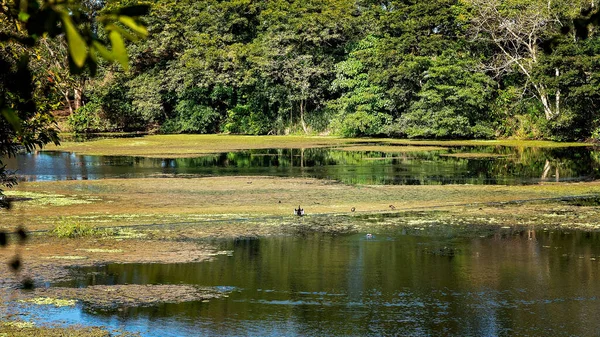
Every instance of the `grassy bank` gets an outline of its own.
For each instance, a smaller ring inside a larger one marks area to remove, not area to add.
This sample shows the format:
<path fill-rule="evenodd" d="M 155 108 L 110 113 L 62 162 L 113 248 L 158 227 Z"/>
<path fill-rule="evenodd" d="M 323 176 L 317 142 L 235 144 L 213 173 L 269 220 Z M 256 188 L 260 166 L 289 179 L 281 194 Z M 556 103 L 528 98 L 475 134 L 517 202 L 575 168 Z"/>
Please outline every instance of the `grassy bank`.
<path fill-rule="evenodd" d="M 470 140 L 452 141 L 409 140 L 389 139 L 350 139 L 331 137 L 285 136 L 246 136 L 224 135 L 154 135 L 135 138 L 125 138 L 103 139 L 84 142 L 65 141 L 59 146 L 47 146 L 46 151 L 66 151 L 89 155 L 114 155 L 175 158 L 176 157 L 195 157 L 207 154 L 253 149 L 335 147 L 363 143 L 377 143 L 393 145 L 450 147 L 451 146 L 500 146 L 523 147 L 555 147 L 578 146 L 588 146 L 592 144 L 580 143 L 561 143 L 542 141 L 495 140 L 489 141 Z"/>

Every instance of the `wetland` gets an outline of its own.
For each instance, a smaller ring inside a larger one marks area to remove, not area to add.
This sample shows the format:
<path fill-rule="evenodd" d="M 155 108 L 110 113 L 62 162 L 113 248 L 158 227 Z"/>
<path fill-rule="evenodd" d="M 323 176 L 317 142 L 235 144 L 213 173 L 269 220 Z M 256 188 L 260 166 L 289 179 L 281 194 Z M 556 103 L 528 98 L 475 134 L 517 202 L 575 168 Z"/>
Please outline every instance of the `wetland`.
<path fill-rule="evenodd" d="M 592 318 L 598 315 L 600 240 L 600 185 L 597 181 L 600 153 L 590 144 L 455 142 L 424 142 L 378 139 L 345 140 L 320 137 L 277 137 L 191 136 L 186 144 L 177 136 L 146 136 L 65 143 L 63 149 L 20 155 L 7 161 L 9 168 L 18 170 L 22 182 L 5 194 L 14 201 L 12 210 L 3 212 L 0 225 L 6 231 L 23 225 L 32 235 L 24 246 L 14 243 L 0 252 L 6 262 L 18 253 L 25 263 L 20 273 L 13 274 L 3 265 L 0 283 L 3 317 L 0 332 L 10 335 L 59 335 L 68 330 L 70 334 L 165 336 L 198 335 L 409 335 L 413 336 L 550 335 L 595 335 L 600 327 Z M 57 237 L 57 225 L 93 228 L 88 235 L 68 238 Z M 21 278 L 30 277 L 36 286 L 33 291 L 18 290 Z M 291 214 L 298 203 L 307 211 L 303 218 Z"/>

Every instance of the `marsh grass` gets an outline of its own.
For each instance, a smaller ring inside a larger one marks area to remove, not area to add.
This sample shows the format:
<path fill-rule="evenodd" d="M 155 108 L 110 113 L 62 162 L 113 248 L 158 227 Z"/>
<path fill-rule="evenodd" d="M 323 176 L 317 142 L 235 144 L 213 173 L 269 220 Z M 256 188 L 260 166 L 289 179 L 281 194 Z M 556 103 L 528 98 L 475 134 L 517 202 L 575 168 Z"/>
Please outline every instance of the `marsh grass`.
<path fill-rule="evenodd" d="M 79 221 L 63 217 L 54 227 L 50 232 L 53 235 L 60 238 L 77 238 L 97 236 L 111 236 L 115 234 L 114 230 L 110 228 L 103 228 L 101 229 L 86 223 L 83 223 Z"/>

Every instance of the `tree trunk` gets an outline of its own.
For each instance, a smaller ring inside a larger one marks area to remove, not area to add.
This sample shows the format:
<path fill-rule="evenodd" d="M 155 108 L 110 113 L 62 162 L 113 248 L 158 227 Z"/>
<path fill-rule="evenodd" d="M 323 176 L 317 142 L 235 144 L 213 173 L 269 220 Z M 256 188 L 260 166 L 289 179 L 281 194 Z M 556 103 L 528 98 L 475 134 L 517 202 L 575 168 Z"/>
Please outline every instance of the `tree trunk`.
<path fill-rule="evenodd" d="M 539 84 L 536 88 L 538 92 L 540 101 L 541 101 L 543 106 L 546 119 L 546 120 L 550 120 L 554 117 L 554 113 L 552 110 L 551 104 L 549 100 L 548 95 L 543 84 Z"/>
<path fill-rule="evenodd" d="M 64 98 L 65 98 L 65 102 L 67 106 L 69 111 L 69 115 L 72 115 L 73 113 L 73 108 L 71 104 L 70 97 L 69 99 L 68 90 L 67 92 L 63 92 Z"/>
<path fill-rule="evenodd" d="M 81 89 L 77 88 L 75 88 L 74 91 L 74 110 L 75 110 L 79 109 L 82 105 L 82 93 Z"/>
<path fill-rule="evenodd" d="M 555 106 L 555 110 L 554 115 L 557 116 L 559 115 L 560 111 L 560 90 L 558 87 L 556 90 Z M 560 74 L 559 69 L 557 68 L 555 68 L 555 76 L 558 78 Z"/>
<path fill-rule="evenodd" d="M 543 172 L 541 178 L 543 180 L 547 178 L 551 168 L 551 164 L 550 164 L 549 160 L 546 160 Z"/>
<path fill-rule="evenodd" d="M 305 104 L 306 104 L 304 100 L 301 100 L 300 103 L 300 117 L 302 126 L 305 133 L 306 134 L 308 134 L 308 130 L 307 126 L 305 122 L 304 116 Z"/>

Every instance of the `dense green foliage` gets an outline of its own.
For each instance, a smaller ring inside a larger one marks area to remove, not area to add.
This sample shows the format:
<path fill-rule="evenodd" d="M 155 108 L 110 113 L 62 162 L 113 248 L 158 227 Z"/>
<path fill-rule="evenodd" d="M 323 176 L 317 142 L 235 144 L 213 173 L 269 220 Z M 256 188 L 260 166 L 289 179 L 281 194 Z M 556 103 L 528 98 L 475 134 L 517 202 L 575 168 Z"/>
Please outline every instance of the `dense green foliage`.
<path fill-rule="evenodd" d="M 150 14 L 143 18 L 150 37 L 128 47 L 129 58 L 111 57 L 122 65 L 95 62 L 93 68 L 101 75 L 90 79 L 84 74 L 66 76 L 57 64 L 47 61 L 57 54 L 72 59 L 64 44 L 42 49 L 39 69 L 31 69 L 46 85 L 48 93 L 38 99 L 48 110 L 57 108 L 57 104 L 75 110 L 69 120 L 70 128 L 79 132 L 118 130 L 148 130 L 166 133 L 228 133 L 251 134 L 328 133 L 346 136 L 388 136 L 418 138 L 484 138 L 507 137 L 566 140 L 579 140 L 598 136 L 600 123 L 594 112 L 600 102 L 598 53 L 600 44 L 595 29 L 586 25 L 597 16 L 590 1 L 582 0 L 443 0 L 421 1 L 328 0 L 322 1 L 288 0 L 257 1 L 253 0 L 152 1 Z M 94 3 L 93 14 L 108 18 L 117 8 L 134 4 L 130 1 L 111 0 Z M 97 38 L 112 42 L 113 27 L 96 27 Z M 133 33 L 146 34 L 136 22 L 118 20 Z"/>
<path fill-rule="evenodd" d="M 2 162 L 3 157 L 12 156 L 21 151 L 29 152 L 51 142 L 58 144 L 58 132 L 53 116 L 50 111 L 59 107 L 62 98 L 71 111 L 71 92 L 78 108 L 81 102 L 82 85 L 90 76 L 95 74 L 102 58 L 106 61 L 118 61 L 125 70 L 129 65 L 124 40 L 136 40 L 137 36 L 146 37 L 146 28 L 135 19 L 148 12 L 148 6 L 140 5 L 107 9 L 99 17 L 97 11 L 100 7 L 98 1 L 16 1 L 0 0 L 0 196 L 2 196 L 2 186 L 10 187 L 17 182 L 11 172 L 7 172 Z M 78 116 L 72 116 L 71 120 L 85 130 L 90 129 L 93 113 L 86 105 Z M 101 37 L 96 33 L 99 28 L 105 33 Z"/>
<path fill-rule="evenodd" d="M 154 3 L 147 20 L 150 38 L 130 48 L 132 69 L 126 72 L 114 67 L 103 67 L 103 76 L 87 85 L 83 99 L 94 103 L 93 108 L 82 111 L 95 126 L 98 118 L 107 120 L 101 128 L 123 130 L 152 129 L 167 133 L 207 133 L 222 132 L 248 134 L 331 133 L 347 136 L 393 136 L 417 138 L 488 138 L 513 136 L 523 138 L 582 139 L 596 135 L 599 121 L 594 112 L 598 102 L 598 40 L 593 29 L 585 27 L 588 39 L 573 39 L 574 30 L 566 30 L 591 5 L 580 1 L 547 2 L 456 0 L 413 1 L 328 0 L 324 1 L 266 1 L 238 0 L 176 1 L 162 0 Z M 504 34 L 502 22 L 515 22 L 516 33 L 512 41 Z M 523 34 L 534 34 L 534 43 L 510 48 Z M 72 119 L 74 129 L 82 131 L 90 129 L 85 123 Z M 490 17 L 490 8 L 499 9 Z"/>

